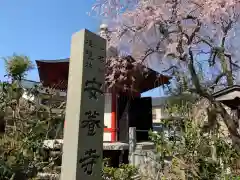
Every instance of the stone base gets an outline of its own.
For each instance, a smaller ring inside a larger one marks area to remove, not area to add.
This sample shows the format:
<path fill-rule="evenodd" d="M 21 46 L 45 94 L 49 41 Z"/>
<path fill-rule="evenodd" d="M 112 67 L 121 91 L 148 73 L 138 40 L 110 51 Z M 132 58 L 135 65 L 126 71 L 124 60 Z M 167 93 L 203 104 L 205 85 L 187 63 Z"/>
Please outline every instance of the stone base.
<path fill-rule="evenodd" d="M 128 143 L 116 142 L 110 143 L 112 142 L 104 142 L 103 145 L 103 150 L 127 150 L 129 149 L 129 145 Z M 45 140 L 44 143 L 44 148 L 46 149 L 57 150 L 61 150 L 63 145 L 63 139 L 56 139 L 54 140 Z M 136 144 L 136 149 L 143 150 L 148 150 L 154 149 L 154 144 L 151 142 L 140 142 Z"/>

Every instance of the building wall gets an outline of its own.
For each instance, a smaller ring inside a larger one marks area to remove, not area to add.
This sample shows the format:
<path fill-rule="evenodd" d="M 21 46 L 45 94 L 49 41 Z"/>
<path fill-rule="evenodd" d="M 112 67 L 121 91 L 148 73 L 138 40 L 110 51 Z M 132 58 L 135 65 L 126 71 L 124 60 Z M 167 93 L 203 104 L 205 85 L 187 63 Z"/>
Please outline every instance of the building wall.
<path fill-rule="evenodd" d="M 153 119 L 153 123 L 160 123 L 161 121 L 161 119 L 166 118 L 168 115 L 165 110 L 165 107 L 164 106 L 166 102 L 167 97 L 153 97 L 152 100 L 152 111 Z"/>
<path fill-rule="evenodd" d="M 154 123 L 160 123 L 161 121 L 161 119 L 166 118 L 168 115 L 165 111 L 164 107 L 160 106 L 158 107 L 152 107 L 153 122 Z"/>

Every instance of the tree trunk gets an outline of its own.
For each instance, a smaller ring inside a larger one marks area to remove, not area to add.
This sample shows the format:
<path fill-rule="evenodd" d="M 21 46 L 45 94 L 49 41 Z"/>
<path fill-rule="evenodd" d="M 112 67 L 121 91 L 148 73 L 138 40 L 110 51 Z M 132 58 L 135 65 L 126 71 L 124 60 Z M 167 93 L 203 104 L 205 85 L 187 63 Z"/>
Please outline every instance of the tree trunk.
<path fill-rule="evenodd" d="M 231 137 L 233 144 L 234 142 L 235 147 L 240 149 L 240 141 L 239 126 L 238 119 L 235 115 L 235 117 L 231 117 L 229 114 L 220 102 L 215 102 L 216 105 L 223 120 L 227 127 Z"/>

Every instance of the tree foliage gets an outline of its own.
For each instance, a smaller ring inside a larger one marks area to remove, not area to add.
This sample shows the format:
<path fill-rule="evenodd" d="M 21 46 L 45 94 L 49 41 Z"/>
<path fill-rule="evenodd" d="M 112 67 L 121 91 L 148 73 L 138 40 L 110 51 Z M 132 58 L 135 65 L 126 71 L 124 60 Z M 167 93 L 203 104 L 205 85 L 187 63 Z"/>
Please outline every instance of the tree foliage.
<path fill-rule="evenodd" d="M 29 70 L 33 68 L 30 60 L 25 56 L 14 55 L 10 57 L 6 58 L 6 70 L 11 81 L 0 82 L 0 123 L 1 127 L 0 140 L 0 180 L 20 180 L 39 179 L 39 173 L 42 173 L 45 179 L 51 176 L 59 180 L 59 166 L 61 166 L 61 152 L 51 157 L 51 151 L 44 149 L 44 140 L 63 138 L 63 128 L 65 113 L 65 101 L 57 102 L 58 94 L 56 90 L 51 88 L 43 88 L 40 84 L 35 86 L 30 89 L 26 89 L 23 85 L 23 78 Z M 103 179 L 108 180 L 131 180 L 133 176 L 137 174 L 138 170 L 137 168 L 127 165 L 122 164 L 120 168 L 109 167 L 104 162 L 103 169 Z M 44 96 L 48 99 L 44 104 L 41 100 Z M 42 89 L 46 89 L 45 93 L 42 93 Z"/>
<path fill-rule="evenodd" d="M 231 86 L 238 82 L 239 68 L 238 56 L 239 56 L 238 46 L 239 36 L 238 37 L 240 4 L 237 0 L 156 0 L 129 0 L 125 1 L 117 0 L 98 0 L 93 9 L 95 13 L 102 15 L 106 18 L 109 25 L 108 36 L 108 51 L 113 52 L 114 49 L 116 53 L 108 53 L 109 67 L 116 70 L 111 72 L 117 72 L 121 73 L 124 64 L 122 60 L 126 55 L 130 55 L 136 60 L 132 65 L 137 66 L 144 63 L 147 65 L 153 63 L 155 69 L 173 77 L 172 84 L 172 88 L 184 87 L 184 91 L 193 93 L 209 101 L 209 107 L 210 113 L 216 115 L 209 117 L 210 124 L 216 124 L 217 118 L 219 114 L 228 128 L 229 132 L 234 143 L 240 144 L 239 123 L 226 110 L 221 103 L 217 102 L 211 94 L 220 88 Z M 115 80 L 108 83 L 115 84 Z M 125 73 L 122 73 L 123 78 Z"/>
<path fill-rule="evenodd" d="M 1 117 L 0 121 L 4 128 L 4 132 L 1 133 L 0 138 L 0 179 L 20 179 L 22 180 L 36 177 L 37 173 L 42 171 L 47 167 L 53 165 L 54 160 L 50 161 L 47 153 L 43 149 L 43 141 L 50 138 L 55 138 L 60 136 L 55 126 L 62 127 L 58 129 L 62 129 L 64 118 L 64 113 L 65 107 L 62 105 L 55 107 L 53 103 L 47 104 L 48 105 L 40 103 L 41 97 L 41 85 L 30 88 L 32 89 L 27 89 L 22 86 L 22 78 L 26 75 L 27 71 L 33 68 L 31 61 L 25 56 L 14 55 L 14 56 L 6 58 L 6 70 L 11 80 L 0 83 L 0 111 Z M 49 91 L 49 102 L 57 96 L 54 90 Z M 53 112 L 53 108 L 60 108 L 57 114 Z M 26 97 L 33 97 L 28 99 Z M 25 99 L 23 96 L 25 94 Z"/>
<path fill-rule="evenodd" d="M 167 109 L 168 112 L 174 113 L 175 119 L 173 116 L 163 120 L 163 126 L 165 130 L 157 133 L 150 132 L 150 137 L 156 146 L 158 158 L 158 162 L 160 165 L 160 169 L 159 167 L 157 173 L 151 176 L 148 174 L 146 178 L 157 180 L 164 179 L 164 178 L 173 180 L 176 179 L 186 180 L 190 179 L 203 180 L 213 179 L 213 180 L 237 177 L 239 178 L 239 173 L 236 165 L 239 158 L 239 151 L 233 148 L 230 142 L 219 131 L 212 131 L 209 133 L 204 133 L 202 130 L 202 124 L 195 120 L 191 115 L 194 103 L 193 102 L 178 100 L 177 102 L 169 101 Z M 176 118 L 177 115 L 182 118 Z"/>
<path fill-rule="evenodd" d="M 29 58 L 29 57 L 22 55 L 13 54 L 12 56 L 4 57 L 3 59 L 5 62 L 5 68 L 7 73 L 6 76 L 10 77 L 15 80 L 21 80 L 25 76 L 27 72 L 35 68 L 33 64 Z"/>
<path fill-rule="evenodd" d="M 108 159 L 105 159 L 105 161 L 103 167 L 103 180 L 134 180 L 134 177 L 138 175 L 139 173 L 139 169 L 131 165 L 126 164 L 122 164 L 117 168 L 108 166 L 108 162 L 107 164 Z"/>

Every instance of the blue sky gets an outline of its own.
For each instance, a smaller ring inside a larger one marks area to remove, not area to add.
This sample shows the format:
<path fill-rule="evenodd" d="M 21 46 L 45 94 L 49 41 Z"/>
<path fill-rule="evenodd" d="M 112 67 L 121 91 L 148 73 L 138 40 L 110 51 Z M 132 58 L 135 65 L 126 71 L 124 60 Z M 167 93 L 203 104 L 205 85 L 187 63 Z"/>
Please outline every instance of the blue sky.
<path fill-rule="evenodd" d="M 56 59 L 69 57 L 70 53 L 70 45 L 71 35 L 75 32 L 85 28 L 97 33 L 100 24 L 100 20 L 88 16 L 87 14 L 91 9 L 94 0 L 73 0 L 69 1 L 63 0 L 0 0 L 0 22 L 1 26 L 0 31 L 0 57 L 10 56 L 14 53 L 28 55 L 33 62 L 37 59 Z M 33 80 L 38 80 L 37 69 L 29 73 L 27 78 Z M 4 62 L 0 59 L 0 79 L 3 79 L 4 73 Z M 159 96 L 161 91 L 158 89 L 144 95 Z"/>

